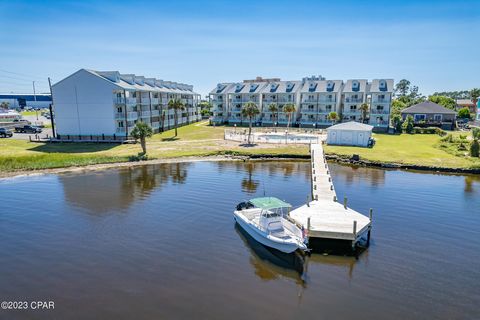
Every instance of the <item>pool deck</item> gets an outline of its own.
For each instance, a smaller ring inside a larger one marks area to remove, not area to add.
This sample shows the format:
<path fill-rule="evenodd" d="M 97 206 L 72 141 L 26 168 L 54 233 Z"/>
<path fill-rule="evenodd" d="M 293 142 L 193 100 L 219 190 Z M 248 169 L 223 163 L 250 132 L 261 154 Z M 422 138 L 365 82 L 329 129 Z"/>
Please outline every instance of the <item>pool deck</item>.
<path fill-rule="evenodd" d="M 354 248 L 361 237 L 366 233 L 368 244 L 370 237 L 371 225 L 371 211 L 368 217 L 348 207 L 345 199 L 343 204 L 338 202 L 335 190 L 326 159 L 324 153 L 323 144 L 310 144 L 311 160 L 312 186 L 312 201 L 298 208 L 291 211 L 289 215 L 294 222 L 306 228 L 309 238 L 319 238 L 343 240 L 347 240 L 352 242 L 352 248 Z"/>

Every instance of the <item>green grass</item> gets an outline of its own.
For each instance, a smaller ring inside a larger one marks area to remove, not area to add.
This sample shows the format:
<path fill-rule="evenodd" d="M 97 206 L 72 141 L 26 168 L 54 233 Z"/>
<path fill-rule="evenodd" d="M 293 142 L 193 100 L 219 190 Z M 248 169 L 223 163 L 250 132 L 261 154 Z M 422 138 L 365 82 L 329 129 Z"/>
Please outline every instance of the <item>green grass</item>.
<path fill-rule="evenodd" d="M 35 111 L 23 111 L 22 110 L 21 115 L 26 116 L 33 116 L 37 114 Z M 41 113 L 39 110 L 38 112 L 39 116 Z"/>
<path fill-rule="evenodd" d="M 475 159 L 463 156 L 458 156 L 442 150 L 439 146 L 441 137 L 434 134 L 417 134 L 413 135 L 407 134 L 396 135 L 378 134 L 373 134 L 377 144 L 372 148 L 349 147 L 339 146 L 326 146 L 325 150 L 327 153 L 345 156 L 350 156 L 357 153 L 361 158 L 373 161 L 388 163 L 393 163 L 430 166 L 452 168 L 480 168 L 480 159 Z"/>
<path fill-rule="evenodd" d="M 109 144 L 79 143 L 60 143 L 56 144 L 32 143 L 24 140 L 0 139 L 0 172 L 54 168 L 116 162 L 127 162 L 141 151 L 140 144 L 127 144 L 123 145 Z M 227 142 L 223 140 L 224 127 L 209 127 L 206 122 L 187 125 L 178 129 L 178 136 L 174 137 L 174 130 L 170 130 L 161 134 L 157 134 L 147 140 L 147 150 L 149 159 L 164 159 L 191 156 L 237 155 L 250 156 L 308 157 L 308 145 L 266 145 L 254 147 L 243 147 L 234 142 Z M 455 168 L 480 168 L 480 159 L 472 159 L 443 148 L 439 136 L 435 135 L 410 135 L 406 134 L 396 135 L 374 134 L 377 142 L 373 148 L 367 148 L 332 146 L 326 146 L 326 153 L 348 156 L 355 154 L 360 155 L 362 159 L 388 163 L 397 163 Z"/>

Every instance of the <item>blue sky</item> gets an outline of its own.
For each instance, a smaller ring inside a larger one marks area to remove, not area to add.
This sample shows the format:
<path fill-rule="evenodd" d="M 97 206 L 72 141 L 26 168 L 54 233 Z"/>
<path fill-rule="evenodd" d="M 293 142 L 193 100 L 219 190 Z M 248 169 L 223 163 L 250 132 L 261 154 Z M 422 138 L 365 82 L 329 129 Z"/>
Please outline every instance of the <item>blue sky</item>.
<path fill-rule="evenodd" d="M 258 76 L 295 80 L 307 75 L 320 74 L 330 79 L 381 78 L 408 79 L 420 87 L 420 92 L 427 94 L 435 91 L 468 89 L 480 86 L 480 1 L 340 1 L 259 1 L 126 1 L 0 1 L 0 92 L 31 92 L 31 81 L 35 80 L 38 91 L 48 91 L 46 76 L 56 82 L 81 68 L 100 70 L 113 70 L 193 84 L 197 92 L 205 94 L 220 81 L 238 81 Z"/>

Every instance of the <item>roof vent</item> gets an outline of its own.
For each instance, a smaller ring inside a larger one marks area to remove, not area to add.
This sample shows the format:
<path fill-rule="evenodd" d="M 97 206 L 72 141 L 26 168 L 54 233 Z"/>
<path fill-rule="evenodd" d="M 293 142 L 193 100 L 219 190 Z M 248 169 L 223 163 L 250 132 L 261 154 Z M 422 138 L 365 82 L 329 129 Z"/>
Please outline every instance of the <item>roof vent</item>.
<path fill-rule="evenodd" d="M 135 83 L 139 85 L 143 86 L 145 82 L 145 78 L 142 76 L 135 76 L 134 79 Z"/>
<path fill-rule="evenodd" d="M 277 89 L 279 85 L 275 83 L 271 83 L 270 86 L 270 92 L 275 92 Z"/>
<path fill-rule="evenodd" d="M 120 79 L 120 73 L 117 71 L 106 71 L 102 72 L 97 72 L 99 75 L 113 82 L 118 82 Z"/>
<path fill-rule="evenodd" d="M 352 91 L 359 91 L 360 89 L 360 85 L 359 81 L 355 80 L 353 80 L 352 83 Z"/>
<path fill-rule="evenodd" d="M 333 81 L 329 80 L 328 82 L 327 80 L 326 89 L 327 91 L 332 92 L 334 89 L 335 83 Z"/>
<path fill-rule="evenodd" d="M 291 82 L 287 82 L 286 86 L 286 90 L 287 92 L 291 92 L 294 87 L 295 84 Z"/>
<path fill-rule="evenodd" d="M 223 91 L 225 89 L 226 85 L 219 83 L 218 83 L 216 88 L 216 92 L 219 93 Z"/>
<path fill-rule="evenodd" d="M 120 79 L 126 82 L 131 85 L 133 85 L 135 82 L 135 75 L 133 74 L 120 74 Z"/>
<path fill-rule="evenodd" d="M 380 80 L 379 81 L 379 90 L 382 91 L 387 91 L 387 84 L 386 80 L 382 79 Z"/>
<path fill-rule="evenodd" d="M 239 83 L 237 83 L 235 88 L 235 92 L 240 92 L 244 86 L 243 84 Z"/>
<path fill-rule="evenodd" d="M 253 83 L 251 84 L 250 85 L 249 92 L 253 92 L 257 89 L 259 85 L 254 83 Z"/>
<path fill-rule="evenodd" d="M 154 78 L 145 78 L 145 83 L 149 85 L 150 86 L 154 87 L 155 85 L 155 83 L 156 79 Z"/>
<path fill-rule="evenodd" d="M 309 90 L 310 92 L 314 92 L 317 86 L 317 83 L 315 82 L 310 82 L 309 85 Z"/>

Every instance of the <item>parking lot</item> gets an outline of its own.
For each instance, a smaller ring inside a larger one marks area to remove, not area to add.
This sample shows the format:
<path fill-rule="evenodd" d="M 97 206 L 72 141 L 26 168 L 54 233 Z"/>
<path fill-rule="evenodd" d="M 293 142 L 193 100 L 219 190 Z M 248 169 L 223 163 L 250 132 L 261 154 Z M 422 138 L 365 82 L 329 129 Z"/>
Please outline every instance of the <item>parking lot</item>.
<path fill-rule="evenodd" d="M 22 118 L 28 121 L 33 125 L 48 125 L 52 122 L 51 121 L 45 117 L 40 115 L 40 113 L 39 112 L 38 121 L 36 115 L 26 115 Z M 32 133 L 16 133 L 13 127 L 9 129 L 14 133 L 12 137 L 7 139 L 29 140 L 29 137 L 32 136 L 32 138 L 36 135 Z M 52 129 L 50 128 L 42 128 L 42 133 L 37 134 L 39 138 L 44 138 L 51 137 L 52 135 Z"/>

